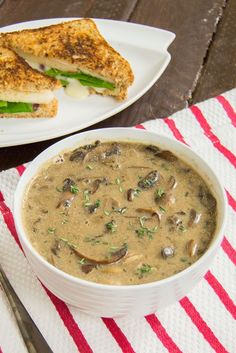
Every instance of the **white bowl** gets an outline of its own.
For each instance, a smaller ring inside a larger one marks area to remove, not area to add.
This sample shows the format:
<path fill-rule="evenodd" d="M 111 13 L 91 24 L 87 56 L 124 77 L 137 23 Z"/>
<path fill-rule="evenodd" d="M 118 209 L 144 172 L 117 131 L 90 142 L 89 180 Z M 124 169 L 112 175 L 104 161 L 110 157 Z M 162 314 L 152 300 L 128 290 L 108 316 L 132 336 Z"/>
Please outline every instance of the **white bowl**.
<path fill-rule="evenodd" d="M 140 316 L 149 314 L 161 309 L 181 299 L 197 284 L 207 271 L 222 241 L 226 217 L 226 198 L 225 193 L 218 179 L 207 163 L 189 148 L 183 144 L 164 136 L 142 130 L 123 128 L 111 128 L 84 132 L 62 140 L 48 148 L 35 159 L 26 170 L 20 180 L 15 193 L 14 204 L 14 218 L 20 241 L 26 256 L 37 276 L 46 287 L 58 297 L 64 301 L 77 307 L 82 311 L 95 316 L 112 317 L 118 317 L 126 315 Z M 29 241 L 24 229 L 22 218 L 22 203 L 26 187 L 45 161 L 57 155 L 64 150 L 90 143 L 98 139 L 102 141 L 120 141 L 124 140 L 152 144 L 156 144 L 162 148 L 170 150 L 197 170 L 207 183 L 217 201 L 217 225 L 214 238 L 209 248 L 200 259 L 182 272 L 162 280 L 146 284 L 121 286 L 100 284 L 91 282 L 74 277 L 54 267 L 38 254 Z"/>

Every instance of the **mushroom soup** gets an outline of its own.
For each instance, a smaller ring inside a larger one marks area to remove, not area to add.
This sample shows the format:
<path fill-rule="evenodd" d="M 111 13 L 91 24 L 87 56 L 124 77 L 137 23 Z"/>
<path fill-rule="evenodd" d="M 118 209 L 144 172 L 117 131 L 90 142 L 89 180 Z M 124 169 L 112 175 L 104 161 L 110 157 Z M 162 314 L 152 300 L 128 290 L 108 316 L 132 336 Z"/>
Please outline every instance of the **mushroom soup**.
<path fill-rule="evenodd" d="M 207 249 L 214 235 L 216 224 L 216 201 L 202 177 L 188 165 L 169 151 L 161 149 L 157 146 L 126 142 L 112 142 L 102 143 L 96 140 L 93 144 L 85 145 L 57 157 L 45 164 L 28 187 L 23 204 L 23 221 L 26 232 L 34 248 L 50 263 L 63 271 L 80 278 L 106 284 L 123 285 L 147 283 L 166 278 L 183 270 L 196 261 Z"/>

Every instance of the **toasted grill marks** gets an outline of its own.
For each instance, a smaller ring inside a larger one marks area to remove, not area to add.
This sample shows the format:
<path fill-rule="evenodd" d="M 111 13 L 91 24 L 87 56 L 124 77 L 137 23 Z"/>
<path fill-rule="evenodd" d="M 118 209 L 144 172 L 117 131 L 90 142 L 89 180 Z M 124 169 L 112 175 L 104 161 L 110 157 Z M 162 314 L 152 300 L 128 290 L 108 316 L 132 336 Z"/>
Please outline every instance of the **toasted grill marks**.
<path fill-rule="evenodd" d="M 37 57 L 47 57 L 47 59 L 64 61 L 76 65 L 77 69 L 88 71 L 92 74 L 93 72 L 115 83 L 119 90 L 112 94 L 117 95 L 119 99 L 123 99 L 126 95 L 128 86 L 132 84 L 134 77 L 129 63 L 117 52 L 111 47 L 101 35 L 98 30 L 95 23 L 89 19 L 76 20 L 46 27 L 35 29 L 26 30 L 10 33 L 2 33 L 0 36 L 0 42 L 3 41 L 6 45 L 19 52 Z M 106 94 L 112 91 L 107 90 Z"/>
<path fill-rule="evenodd" d="M 33 69 L 21 58 L 16 54 L 12 51 L 4 47 L 0 47 L 0 91 L 5 89 L 10 90 L 36 92 L 44 90 L 53 90 L 60 87 L 61 85 L 59 81 L 51 77 L 48 77 Z"/>

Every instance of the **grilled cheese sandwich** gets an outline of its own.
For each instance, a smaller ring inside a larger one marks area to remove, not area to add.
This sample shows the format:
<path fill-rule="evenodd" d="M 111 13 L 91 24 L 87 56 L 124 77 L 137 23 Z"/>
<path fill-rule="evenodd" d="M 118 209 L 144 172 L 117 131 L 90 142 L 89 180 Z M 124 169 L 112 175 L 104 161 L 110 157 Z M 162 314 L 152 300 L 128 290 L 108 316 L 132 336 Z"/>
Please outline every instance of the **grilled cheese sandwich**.
<path fill-rule="evenodd" d="M 61 86 L 60 82 L 54 78 L 45 75 L 33 69 L 21 58 L 11 50 L 4 47 L 0 47 L 0 117 L 52 117 L 56 115 L 57 109 L 57 101 L 55 98 L 53 91 Z"/>
<path fill-rule="evenodd" d="M 68 83 L 68 78 L 79 81 L 81 85 L 88 87 L 89 93 L 96 93 L 113 96 L 120 100 L 126 99 L 128 87 L 132 84 L 134 78 L 132 70 L 128 62 L 116 51 L 109 45 L 99 32 L 95 23 L 90 19 L 81 19 L 35 29 L 31 29 L 8 33 L 4 33 L 0 34 L 0 41 L 12 49 L 30 63 L 37 65 L 47 74 L 56 78 L 63 77 L 61 80 L 65 87 Z M 71 74 L 77 74 L 73 78 Z"/>

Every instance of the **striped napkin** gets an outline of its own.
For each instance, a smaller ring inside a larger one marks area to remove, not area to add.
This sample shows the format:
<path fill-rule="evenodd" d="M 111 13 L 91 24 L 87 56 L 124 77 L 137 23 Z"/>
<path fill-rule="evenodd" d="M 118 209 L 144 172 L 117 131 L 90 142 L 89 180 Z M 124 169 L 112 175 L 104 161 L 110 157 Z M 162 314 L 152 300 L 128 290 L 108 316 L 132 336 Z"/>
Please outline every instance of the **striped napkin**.
<path fill-rule="evenodd" d="M 236 88 L 222 95 L 176 113 L 172 117 L 161 120 L 152 120 L 136 127 L 167 135 L 190 146 L 208 162 L 222 181 L 228 197 L 228 222 L 224 239 L 220 250 L 212 266 L 203 279 L 189 294 L 177 303 L 158 313 L 137 319 L 128 317 L 116 319 L 94 318 L 81 313 L 77 308 L 65 304 L 42 286 L 32 271 L 21 249 L 15 228 L 12 214 L 13 202 L 13 195 L 20 176 L 24 171 L 25 166 L 20 166 L 0 173 L 0 261 L 13 287 L 50 346 L 55 353 L 73 353 L 77 352 L 86 353 L 150 353 L 173 352 L 198 353 L 219 352 L 236 352 L 236 250 L 236 240 L 234 224 L 236 224 L 236 185 L 235 178 L 236 156 Z M 0 289 L 0 352 L 7 353 L 25 353 L 26 350 L 4 295 Z"/>

